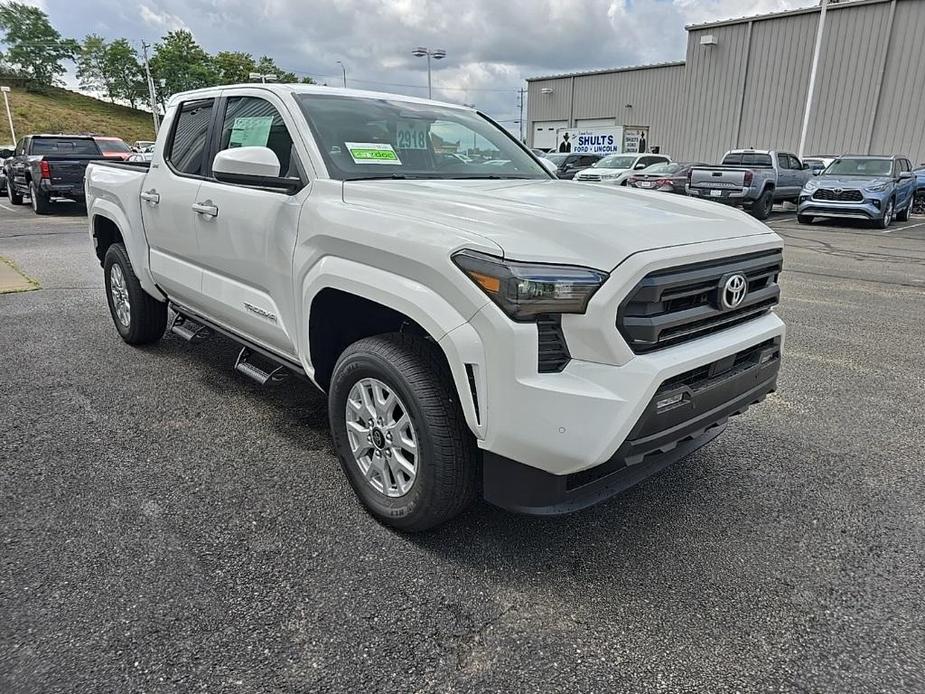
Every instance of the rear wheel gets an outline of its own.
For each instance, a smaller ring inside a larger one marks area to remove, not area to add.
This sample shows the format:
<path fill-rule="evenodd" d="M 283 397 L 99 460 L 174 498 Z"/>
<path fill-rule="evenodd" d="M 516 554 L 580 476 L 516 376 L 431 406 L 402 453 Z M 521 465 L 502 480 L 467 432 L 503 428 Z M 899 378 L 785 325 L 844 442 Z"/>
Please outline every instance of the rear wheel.
<path fill-rule="evenodd" d="M 8 179 L 7 184 L 7 195 L 9 202 L 13 205 L 23 205 L 23 195 L 15 191 L 12 179 Z"/>
<path fill-rule="evenodd" d="M 893 198 L 890 198 L 887 202 L 882 217 L 877 222 L 877 226 L 882 229 L 885 229 L 889 227 L 893 220 L 895 206 L 895 202 Z"/>
<path fill-rule="evenodd" d="M 764 191 L 760 197 L 751 204 L 750 212 L 756 219 L 765 220 L 770 216 L 773 206 L 773 192 L 769 189 Z"/>
<path fill-rule="evenodd" d="M 114 323 L 120 335 L 126 343 L 133 345 L 149 344 L 158 340 L 164 333 L 167 321 L 167 304 L 157 300 L 146 292 L 141 286 L 133 270 L 125 248 L 121 243 L 110 245 L 104 259 L 104 271 L 107 300 Z"/>
<path fill-rule="evenodd" d="M 475 446 L 455 396 L 456 392 L 449 370 L 437 346 L 422 337 L 400 334 L 390 334 L 361 339 L 346 349 L 336 363 L 329 391 L 329 416 L 336 452 L 350 484 L 369 512 L 380 521 L 405 531 L 421 531 L 436 526 L 461 512 L 476 496 L 477 463 Z"/>
<path fill-rule="evenodd" d="M 53 210 L 53 204 L 49 195 L 40 190 L 34 182 L 31 185 L 31 197 L 32 209 L 36 214 L 43 215 L 50 214 Z"/>

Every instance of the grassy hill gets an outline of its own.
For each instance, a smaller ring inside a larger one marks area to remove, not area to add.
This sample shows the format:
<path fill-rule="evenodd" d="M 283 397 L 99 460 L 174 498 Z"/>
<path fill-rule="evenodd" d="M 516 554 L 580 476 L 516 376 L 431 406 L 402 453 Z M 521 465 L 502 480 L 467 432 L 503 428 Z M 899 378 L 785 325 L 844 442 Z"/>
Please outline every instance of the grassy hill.
<path fill-rule="evenodd" d="M 150 113 L 110 103 L 60 88 L 51 88 L 45 93 L 30 92 L 18 87 L 13 87 L 9 96 L 14 126 L 19 137 L 30 133 L 47 132 L 90 132 L 120 137 L 130 144 L 136 140 L 154 140 L 154 132 L 152 118 Z M 8 144 L 11 140 L 8 123 L 0 102 L 0 144 Z"/>

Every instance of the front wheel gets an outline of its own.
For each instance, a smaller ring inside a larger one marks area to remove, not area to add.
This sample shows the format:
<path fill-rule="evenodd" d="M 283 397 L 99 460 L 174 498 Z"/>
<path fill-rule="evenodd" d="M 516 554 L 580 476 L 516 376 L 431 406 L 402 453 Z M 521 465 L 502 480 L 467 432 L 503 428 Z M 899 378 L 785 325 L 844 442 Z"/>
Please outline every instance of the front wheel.
<path fill-rule="evenodd" d="M 13 205 L 23 205 L 23 195 L 17 192 L 16 193 L 12 179 L 8 179 L 7 186 L 7 195 L 9 202 Z"/>
<path fill-rule="evenodd" d="M 889 227 L 893 220 L 895 205 L 894 199 L 890 198 L 887 202 L 882 217 L 877 222 L 877 226 L 882 229 L 885 229 Z"/>
<path fill-rule="evenodd" d="M 116 329 L 125 342 L 132 345 L 150 344 L 157 341 L 164 333 L 167 321 L 167 304 L 156 299 L 143 290 L 133 270 L 125 248 L 121 243 L 110 245 L 104 259 L 104 271 L 107 300 Z"/>
<path fill-rule="evenodd" d="M 903 211 L 899 212 L 896 217 L 897 220 L 903 222 L 908 221 L 912 213 L 914 202 L 915 197 L 914 193 L 910 194 L 908 202 L 906 206 Z"/>
<path fill-rule="evenodd" d="M 810 225 L 813 220 L 813 216 L 808 215 L 797 214 L 797 220 L 799 224 Z"/>
<path fill-rule="evenodd" d="M 401 334 L 388 334 L 363 339 L 348 347 L 336 362 L 329 391 L 329 416 L 336 452 L 351 486 L 369 512 L 380 521 L 401 530 L 414 532 L 429 529 L 460 513 L 476 496 L 477 466 L 475 443 L 466 425 L 456 395 L 454 383 L 438 346 L 422 337 Z"/>
<path fill-rule="evenodd" d="M 762 195 L 751 205 L 750 212 L 756 219 L 765 220 L 770 216 L 773 206 L 773 193 L 771 190 L 767 190 L 762 193 Z"/>

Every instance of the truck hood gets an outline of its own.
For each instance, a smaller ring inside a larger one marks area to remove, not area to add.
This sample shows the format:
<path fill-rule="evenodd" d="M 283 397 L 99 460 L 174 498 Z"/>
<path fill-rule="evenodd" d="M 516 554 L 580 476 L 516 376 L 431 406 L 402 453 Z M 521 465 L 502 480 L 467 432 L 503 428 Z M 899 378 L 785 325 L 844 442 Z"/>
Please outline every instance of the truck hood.
<path fill-rule="evenodd" d="M 431 181 L 375 180 L 343 183 L 343 198 L 345 202 L 463 231 L 488 239 L 501 248 L 506 258 L 529 261 L 575 264 L 609 271 L 634 253 L 661 248 L 773 233 L 768 227 L 740 211 L 719 204 L 657 193 L 552 180 L 451 180 Z"/>

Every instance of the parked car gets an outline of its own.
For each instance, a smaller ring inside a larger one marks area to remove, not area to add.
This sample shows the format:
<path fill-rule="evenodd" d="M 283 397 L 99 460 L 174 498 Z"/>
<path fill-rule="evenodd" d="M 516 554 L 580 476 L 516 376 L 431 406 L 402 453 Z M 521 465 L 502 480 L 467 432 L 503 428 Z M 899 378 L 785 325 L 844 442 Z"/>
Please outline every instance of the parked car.
<path fill-rule="evenodd" d="M 156 143 L 153 141 L 140 140 L 134 142 L 131 148 L 134 152 L 140 152 L 152 146 Z"/>
<path fill-rule="evenodd" d="M 0 145 L 0 193 L 5 192 L 7 183 L 6 175 L 4 166 L 7 159 L 13 155 L 15 150 L 15 144 L 9 144 L 7 145 Z"/>
<path fill-rule="evenodd" d="M 587 167 L 591 166 L 601 159 L 603 155 L 588 153 L 562 153 L 550 152 L 544 157 L 555 164 L 557 168 L 556 176 L 561 179 L 565 180 L 569 180 L 574 178 L 577 172 Z"/>
<path fill-rule="evenodd" d="M 692 167 L 687 191 L 690 196 L 706 198 L 719 202 L 745 207 L 757 218 L 763 220 L 768 218 L 775 203 L 786 201 L 797 203 L 803 186 L 812 174 L 810 167 L 791 154 L 774 150 L 739 149 L 727 152 L 720 165 Z"/>
<path fill-rule="evenodd" d="M 624 185 L 629 176 L 635 171 L 640 171 L 654 164 L 669 163 L 671 159 L 667 156 L 659 154 L 612 154 L 604 157 L 590 168 L 578 172 L 575 176 L 575 181 L 590 182 L 601 182 L 616 185 Z"/>
<path fill-rule="evenodd" d="M 801 192 L 798 210 L 798 222 L 808 225 L 816 217 L 849 218 L 875 221 L 880 228 L 887 228 L 895 218 L 901 221 L 907 220 L 912 211 L 917 183 L 910 161 L 902 156 L 847 155 L 837 159 L 821 174 L 808 181 Z"/>
<path fill-rule="evenodd" d="M 11 204 L 22 205 L 24 196 L 30 196 L 33 210 L 37 214 L 50 214 L 53 210 L 53 197 L 67 197 L 79 203 L 84 203 L 84 175 L 88 162 L 105 158 L 92 136 L 74 135 L 28 135 L 20 140 L 13 156 L 6 160 L 4 168 L 7 178 L 7 195 Z"/>
<path fill-rule="evenodd" d="M 680 162 L 672 162 L 652 165 L 640 171 L 634 172 L 628 177 L 626 185 L 630 187 L 682 194 L 686 194 L 686 186 L 690 170 L 694 166 L 702 166 L 702 163 Z"/>
<path fill-rule="evenodd" d="M 104 157 L 109 158 L 123 160 L 127 160 L 132 153 L 132 148 L 120 138 L 116 137 L 100 136 L 93 137 Z"/>
<path fill-rule="evenodd" d="M 125 160 L 129 162 L 149 162 L 153 159 L 154 147 L 153 144 L 137 152 L 133 153 Z"/>
<path fill-rule="evenodd" d="M 913 206 L 913 214 L 925 214 L 925 164 L 920 164 L 913 173 L 916 175 L 916 189 Z"/>
<path fill-rule="evenodd" d="M 821 171 L 828 167 L 837 157 L 836 155 L 810 155 L 804 157 L 802 161 L 804 165 L 808 165 L 811 171 Z"/>
<path fill-rule="evenodd" d="M 472 109 L 398 95 L 374 95 L 318 86 L 280 84 L 213 88 L 171 96 L 151 166 L 109 161 L 91 164 L 87 176 L 90 228 L 115 329 L 132 346 L 157 341 L 164 332 L 172 306 L 174 335 L 195 343 L 219 332 L 243 345 L 234 368 L 242 376 L 267 385 L 288 374 L 303 376 L 326 392 L 334 447 L 353 490 L 377 519 L 407 531 L 423 530 L 454 516 L 480 493 L 488 502 L 520 512 L 543 514 L 570 512 L 605 499 L 685 456 L 722 432 L 729 419 L 775 390 L 785 327 L 772 310 L 778 300 L 783 242 L 771 229 L 735 210 L 675 196 L 649 196 L 605 186 L 582 186 L 556 180 L 505 130 Z M 433 157 L 431 128 L 487 143 L 506 167 L 460 162 L 447 169 Z"/>

